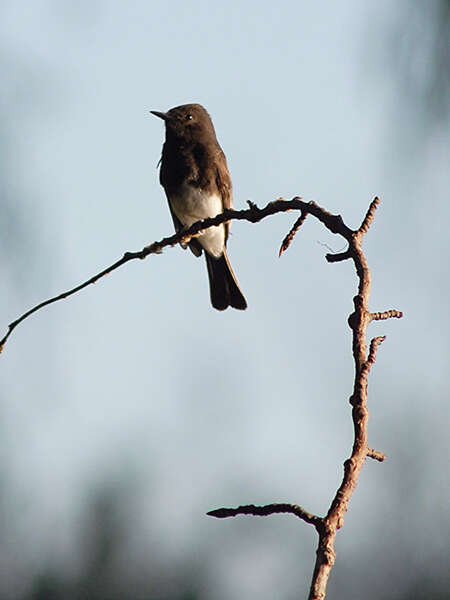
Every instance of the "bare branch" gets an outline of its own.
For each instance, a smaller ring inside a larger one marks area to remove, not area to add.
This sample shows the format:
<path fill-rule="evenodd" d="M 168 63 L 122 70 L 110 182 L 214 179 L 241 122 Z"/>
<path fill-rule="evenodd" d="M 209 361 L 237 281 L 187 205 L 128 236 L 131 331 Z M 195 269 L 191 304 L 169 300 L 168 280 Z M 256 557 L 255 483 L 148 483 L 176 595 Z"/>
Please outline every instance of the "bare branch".
<path fill-rule="evenodd" d="M 351 254 L 350 249 L 347 249 L 346 251 L 338 253 L 330 253 L 326 254 L 326 260 L 330 263 L 340 262 L 351 258 Z"/>
<path fill-rule="evenodd" d="M 298 505 L 283 503 L 275 503 L 262 506 L 248 505 L 240 506 L 236 508 L 221 508 L 207 512 L 207 515 L 219 518 L 226 518 L 241 515 L 268 516 L 274 514 L 289 513 L 294 515 L 308 523 L 320 528 L 322 522 L 321 518 L 307 511 Z"/>
<path fill-rule="evenodd" d="M 402 318 L 404 314 L 400 311 L 393 309 L 395 310 L 390 310 L 388 311 L 371 313 L 371 319 L 374 320 L 385 320 L 391 318 Z"/>
<path fill-rule="evenodd" d="M 380 336 L 372 339 L 370 344 L 369 355 L 366 364 L 372 366 L 374 363 L 376 359 L 376 355 L 378 350 L 378 348 L 381 344 L 386 338 L 386 336 Z"/>
<path fill-rule="evenodd" d="M 368 325 L 372 319 L 368 307 L 370 293 L 371 277 L 367 262 L 362 250 L 362 237 L 371 224 L 379 200 L 376 198 L 371 204 L 362 225 L 350 240 L 349 251 L 354 262 L 359 281 L 358 294 L 354 299 L 354 312 L 349 319 L 349 325 L 352 330 L 352 343 L 355 368 L 355 375 L 353 391 L 350 401 L 352 405 L 352 417 L 354 429 L 354 441 L 351 456 L 344 464 L 344 477 L 324 520 L 324 530 L 319 535 L 319 541 L 314 571 L 308 600 L 324 600 L 326 593 L 326 589 L 330 572 L 335 560 L 334 542 L 337 532 L 343 525 L 349 502 L 357 484 L 360 472 L 368 455 L 379 460 L 382 455 L 368 449 L 367 436 L 368 414 L 367 403 L 367 378 L 371 367 L 375 361 L 377 350 L 385 337 L 376 337 L 371 342 L 367 359 L 366 333 Z"/>
<path fill-rule="evenodd" d="M 331 231 L 340 234 L 350 245 L 346 251 L 336 254 L 328 254 L 326 258 L 328 262 L 337 262 L 349 259 L 353 260 L 358 278 L 358 292 L 354 299 L 354 311 L 349 318 L 349 325 L 352 330 L 352 347 L 355 369 L 353 393 L 350 399 L 354 432 L 354 440 L 350 458 L 345 461 L 343 478 L 326 516 L 322 518 L 311 515 L 302 509 L 299 515 L 292 509 L 293 505 L 286 504 L 257 507 L 253 505 L 235 508 L 222 508 L 207 514 L 221 518 L 242 514 L 259 515 L 269 515 L 278 512 L 290 512 L 314 525 L 319 535 L 319 540 L 314 570 L 308 600 L 324 600 L 326 593 L 326 589 L 330 572 L 335 560 L 334 542 L 337 532 L 343 525 L 349 502 L 358 482 L 359 475 L 367 457 L 383 462 L 386 457 L 383 453 L 368 447 L 367 438 L 368 413 L 367 402 L 367 383 L 369 372 L 375 361 L 378 348 L 385 338 L 381 336 L 372 339 L 367 355 L 366 331 L 368 326 L 372 320 L 403 316 L 400 311 L 388 311 L 384 313 L 371 313 L 368 308 L 371 282 L 371 274 L 365 257 L 362 250 L 362 239 L 372 222 L 380 199 L 374 198 L 359 229 L 355 232 L 346 226 L 339 215 L 331 215 L 322 209 L 317 215 L 317 207 L 313 204 L 314 210 L 307 210 L 306 206 L 300 208 L 302 214 L 283 242 L 281 249 L 288 247 L 299 226 L 303 223 L 306 211 L 314 215 Z"/>
<path fill-rule="evenodd" d="M 382 462 L 387 458 L 385 454 L 374 449 L 370 448 L 368 448 L 367 453 L 367 457 Z"/>
<path fill-rule="evenodd" d="M 368 230 L 371 225 L 375 215 L 375 212 L 380 202 L 379 198 L 375 197 L 371 203 L 363 221 L 358 231 L 363 234 L 367 233 Z"/>
<path fill-rule="evenodd" d="M 355 368 L 353 391 L 351 398 L 354 439 L 350 457 L 345 461 L 343 478 L 326 516 L 321 518 L 294 504 L 276 503 L 263 506 L 247 505 L 234 508 L 220 508 L 206 513 L 217 518 L 224 518 L 240 515 L 266 516 L 281 513 L 289 513 L 316 527 L 319 537 L 316 559 L 308 600 L 321 600 L 325 598 L 328 579 L 335 560 L 334 542 L 337 532 L 343 525 L 349 502 L 357 484 L 360 472 L 367 457 L 382 461 L 386 458 L 383 453 L 368 447 L 367 438 L 368 413 L 367 402 L 368 375 L 375 362 L 378 348 L 386 337 L 382 336 L 372 338 L 368 353 L 366 340 L 367 328 L 371 321 L 402 317 L 402 312 L 395 310 L 371 313 L 368 308 L 371 282 L 371 275 L 362 248 L 362 241 L 372 222 L 379 202 L 378 197 L 373 200 L 359 229 L 354 231 L 345 224 L 340 215 L 333 215 L 313 202 L 307 203 L 296 197 L 290 201 L 280 199 L 261 209 L 249 201 L 249 209 L 240 211 L 228 210 L 216 217 L 197 222 L 187 229 L 148 246 L 137 252 L 128 252 L 110 266 L 74 288 L 38 304 L 9 325 L 9 330 L 0 343 L 0 351 L 16 326 L 32 314 L 45 306 L 74 294 L 131 260 L 145 258 L 149 255 L 161 253 L 164 248 L 181 242 L 185 244 L 191 239 L 210 227 L 232 220 L 244 220 L 255 223 L 270 215 L 296 209 L 302 213 L 282 243 L 280 253 L 286 250 L 308 214 L 315 216 L 332 233 L 340 235 L 350 244 L 345 252 L 325 255 L 328 262 L 337 262 L 349 259 L 353 261 L 358 279 L 358 292 L 354 299 L 354 310 L 348 320 L 352 333 L 352 350 Z"/>
<path fill-rule="evenodd" d="M 209 218 L 195 223 L 190 227 L 175 234 L 153 243 L 136 252 L 127 252 L 118 260 L 84 282 L 67 291 L 46 300 L 33 307 L 9 324 L 7 333 L 0 341 L 0 352 L 2 351 L 7 340 L 17 326 L 31 315 L 48 305 L 71 296 L 132 260 L 145 258 L 151 254 L 160 254 L 165 247 L 173 246 L 181 242 L 185 244 L 191 239 L 210 227 L 232 220 L 244 220 L 255 223 L 271 215 L 292 210 L 299 210 L 306 214 L 311 213 L 322 222 L 332 233 L 338 233 L 348 239 L 352 236 L 352 231 L 346 227 L 339 215 L 333 215 L 313 202 L 303 202 L 299 196 L 289 201 L 282 199 L 270 203 L 261 210 L 253 203 L 248 200 L 249 210 L 227 210 L 213 218 Z"/>
<path fill-rule="evenodd" d="M 281 245 L 279 252 L 279 257 L 281 257 L 282 253 L 286 251 L 289 247 L 291 243 L 297 232 L 305 221 L 307 216 L 306 212 L 302 211 L 300 216 L 284 239 Z"/>

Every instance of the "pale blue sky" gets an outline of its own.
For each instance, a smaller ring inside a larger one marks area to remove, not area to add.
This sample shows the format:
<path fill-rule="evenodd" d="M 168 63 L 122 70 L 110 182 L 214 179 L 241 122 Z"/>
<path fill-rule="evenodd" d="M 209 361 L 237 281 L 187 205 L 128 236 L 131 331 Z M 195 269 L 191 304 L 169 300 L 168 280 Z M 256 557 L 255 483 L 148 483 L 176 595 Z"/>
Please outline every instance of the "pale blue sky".
<path fill-rule="evenodd" d="M 231 171 L 237 208 L 250 199 L 261 206 L 280 196 L 313 199 L 357 227 L 374 195 L 383 200 L 365 245 L 373 277 L 372 310 L 402 309 L 406 319 L 372 324 L 369 335 L 388 334 L 370 379 L 370 444 L 389 455 L 386 464 L 367 463 L 338 543 L 337 573 L 346 573 L 351 560 L 360 560 L 371 577 L 389 581 L 385 542 L 395 522 L 398 546 L 420 535 L 426 556 L 439 555 L 442 542 L 433 537 L 443 525 L 426 515 L 446 509 L 445 456 L 448 414 L 448 247 L 448 129 L 425 136 L 399 89 L 385 47 L 405 3 L 379 2 L 162 2 L 3 2 L 0 29 L 5 92 L 1 118 L 5 135 L 5 215 L 4 259 L 0 262 L 5 288 L 0 301 L 1 328 L 35 303 L 79 283 L 130 250 L 135 250 L 172 232 L 172 223 L 156 168 L 163 140 L 163 124 L 148 113 L 191 101 L 203 103 L 212 116 Z M 208 575 L 203 581 L 205 597 L 217 600 L 292 598 L 308 589 L 316 540 L 311 528 L 286 517 L 216 521 L 203 515 L 216 506 L 291 500 L 320 515 L 327 510 L 352 444 L 349 398 L 353 376 L 347 320 L 356 283 L 351 264 L 326 264 L 324 243 L 339 251 L 344 245 L 309 218 L 287 254 L 278 260 L 279 244 L 297 216 L 287 214 L 258 224 L 233 223 L 228 252 L 249 304 L 248 311 L 219 313 L 210 308 L 205 264 L 180 248 L 128 265 L 73 298 L 39 312 L 16 330 L 1 357 L 4 515 L 8 549 L 0 561 L 11 591 L 29 584 L 28 576 L 55 560 L 62 572 L 76 570 L 84 506 L 95 489 L 130 481 L 123 514 L 130 516 L 129 548 L 151 565 L 207 555 Z M 406 561 L 418 572 L 425 563 L 420 553 Z M 419 523 L 411 517 L 426 506 Z"/>

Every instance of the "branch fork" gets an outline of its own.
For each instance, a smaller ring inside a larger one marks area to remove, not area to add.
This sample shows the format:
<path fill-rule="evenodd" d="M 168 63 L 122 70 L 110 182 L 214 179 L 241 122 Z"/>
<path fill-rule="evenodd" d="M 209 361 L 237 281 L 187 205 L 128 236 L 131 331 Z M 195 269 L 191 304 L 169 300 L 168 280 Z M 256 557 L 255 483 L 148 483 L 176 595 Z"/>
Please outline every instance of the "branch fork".
<path fill-rule="evenodd" d="M 375 361 L 378 349 L 385 336 L 373 337 L 367 352 L 366 334 L 368 326 L 372 321 L 403 317 L 399 310 L 389 310 L 381 312 L 370 312 L 368 308 L 371 282 L 370 271 L 362 249 L 362 240 L 372 224 L 379 201 L 378 197 L 372 201 L 358 230 L 353 230 L 346 225 L 340 215 L 334 215 L 312 202 L 305 202 L 298 196 L 289 201 L 281 198 L 260 209 L 252 202 L 248 202 L 249 208 L 245 210 L 227 210 L 215 217 L 196 222 L 189 228 L 155 242 L 136 252 L 125 252 L 120 259 L 80 284 L 69 290 L 42 302 L 30 309 L 11 323 L 0 344 L 0 352 L 15 328 L 34 313 L 53 303 L 71 296 L 132 260 L 145 258 L 153 254 L 161 254 L 164 248 L 181 243 L 185 244 L 208 228 L 232 220 L 246 220 L 254 224 L 273 214 L 295 210 L 301 213 L 282 242 L 279 252 L 280 256 L 289 248 L 309 214 L 318 219 L 329 231 L 342 237 L 348 242 L 348 248 L 343 252 L 325 255 L 329 264 L 352 259 L 358 279 L 358 291 L 354 299 L 354 311 L 347 320 L 352 331 L 352 347 L 355 369 L 353 391 L 350 399 L 354 432 L 353 446 L 350 457 L 345 461 L 343 478 L 326 515 L 322 517 L 316 515 L 295 504 L 275 503 L 263 506 L 245 505 L 234 508 L 219 508 L 206 513 L 210 516 L 222 519 L 239 515 L 267 516 L 282 513 L 289 513 L 315 527 L 319 537 L 314 570 L 308 600 L 321 600 L 325 598 L 328 578 L 336 556 L 334 544 L 337 531 L 344 525 L 344 517 L 366 458 L 370 458 L 382 462 L 386 457 L 383 453 L 368 446 L 367 435 L 368 418 L 367 397 L 368 376 Z"/>
<path fill-rule="evenodd" d="M 300 215 L 282 242 L 279 253 L 280 256 L 289 248 L 296 234 L 305 221 L 309 213 L 315 216 L 333 233 L 341 235 L 348 243 L 348 248 L 343 252 L 325 255 L 329 264 L 352 259 L 358 278 L 358 293 L 354 298 L 354 311 L 349 317 L 348 322 L 352 332 L 352 344 L 355 369 L 353 392 L 350 399 L 354 429 L 354 440 L 351 456 L 344 462 L 344 475 L 326 516 L 322 517 L 315 515 L 296 505 L 286 504 L 274 504 L 263 506 L 248 505 L 235 508 L 222 508 L 207 512 L 209 516 L 224 518 L 239 515 L 249 515 L 266 516 L 282 512 L 293 514 L 316 528 L 319 537 L 316 559 L 308 600 L 321 600 L 325 598 L 328 579 L 336 556 L 334 545 L 337 532 L 343 525 L 349 502 L 358 482 L 359 475 L 366 459 L 370 458 L 382 462 L 386 459 L 385 454 L 368 446 L 367 437 L 368 416 L 367 397 L 368 376 L 375 361 L 379 346 L 385 340 L 385 336 L 379 336 L 372 339 L 367 354 L 366 334 L 368 325 L 374 320 L 403 317 L 402 313 L 397 310 L 372 313 L 368 310 L 371 281 L 370 271 L 362 249 L 362 240 L 372 224 L 380 200 L 376 197 L 371 203 L 358 230 L 351 230 L 344 222 L 340 215 L 333 215 L 313 203 L 299 205 Z"/>

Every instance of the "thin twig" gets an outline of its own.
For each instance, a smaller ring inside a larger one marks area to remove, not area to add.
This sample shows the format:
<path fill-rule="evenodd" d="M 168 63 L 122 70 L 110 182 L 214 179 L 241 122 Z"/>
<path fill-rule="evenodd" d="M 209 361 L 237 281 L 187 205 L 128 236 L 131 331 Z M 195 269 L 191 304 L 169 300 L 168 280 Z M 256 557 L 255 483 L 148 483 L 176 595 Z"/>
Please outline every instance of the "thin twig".
<path fill-rule="evenodd" d="M 326 260 L 330 263 L 340 262 L 352 258 L 351 254 L 350 249 L 347 249 L 346 251 L 338 253 L 330 253 L 326 254 Z"/>
<path fill-rule="evenodd" d="M 285 503 L 275 503 L 262 506 L 248 505 L 240 506 L 236 508 L 225 508 L 225 507 L 210 511 L 206 515 L 218 518 L 226 518 L 241 515 L 268 516 L 273 514 L 288 513 L 292 514 L 310 524 L 320 527 L 322 520 L 321 518 L 309 512 L 297 505 Z"/>
<path fill-rule="evenodd" d="M 367 457 L 371 458 L 380 462 L 383 462 L 387 458 L 385 454 L 381 452 L 371 448 L 368 448 L 367 453 Z"/>
<path fill-rule="evenodd" d="M 363 221 L 358 231 L 362 234 L 366 234 L 370 227 L 374 218 L 376 210 L 381 200 L 376 196 L 371 203 Z"/>
<path fill-rule="evenodd" d="M 402 318 L 404 314 L 400 311 L 394 309 L 392 310 L 391 310 L 380 312 L 371 313 L 371 319 L 374 320 L 385 320 L 391 318 Z"/>
<path fill-rule="evenodd" d="M 292 210 L 299 210 L 306 214 L 311 213 L 328 227 L 332 232 L 347 235 L 352 232 L 344 224 L 339 215 L 333 215 L 313 202 L 304 202 L 299 196 L 289 201 L 282 199 L 270 203 L 260 210 L 253 202 L 248 202 L 250 208 L 246 210 L 227 210 L 215 217 L 196 222 L 192 226 L 173 235 L 164 238 L 158 242 L 153 243 L 136 252 L 126 252 L 120 259 L 75 287 L 46 300 L 33 307 L 9 324 L 7 333 L 0 341 L 0 353 L 9 337 L 17 326 L 30 316 L 46 306 L 71 296 L 132 260 L 145 258 L 151 254 L 160 254 L 165 247 L 173 246 L 180 242 L 185 244 L 193 237 L 198 235 L 207 228 L 232 220 L 244 220 L 255 223 L 271 215 Z"/>
<path fill-rule="evenodd" d="M 307 213 L 302 210 L 300 217 L 296 221 L 289 232 L 284 239 L 281 245 L 279 252 L 279 257 L 281 257 L 282 253 L 286 251 L 289 247 L 293 239 L 300 228 L 306 219 Z"/>

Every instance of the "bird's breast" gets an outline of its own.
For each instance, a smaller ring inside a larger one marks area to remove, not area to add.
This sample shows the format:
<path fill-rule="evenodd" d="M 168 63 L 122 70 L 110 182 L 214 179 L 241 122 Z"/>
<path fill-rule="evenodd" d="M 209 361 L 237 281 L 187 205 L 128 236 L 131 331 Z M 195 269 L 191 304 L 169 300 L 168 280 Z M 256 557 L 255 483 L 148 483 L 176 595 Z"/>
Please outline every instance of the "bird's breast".
<path fill-rule="evenodd" d="M 187 183 L 183 183 L 178 189 L 176 193 L 172 193 L 169 200 L 172 210 L 183 225 L 187 227 L 191 226 L 194 222 L 215 216 L 223 211 L 222 197 L 216 192 L 212 193 L 199 187 L 195 187 Z M 208 253 L 217 257 L 222 255 L 225 242 L 225 230 L 224 225 L 214 227 L 210 228 L 198 237 L 200 243 Z"/>

